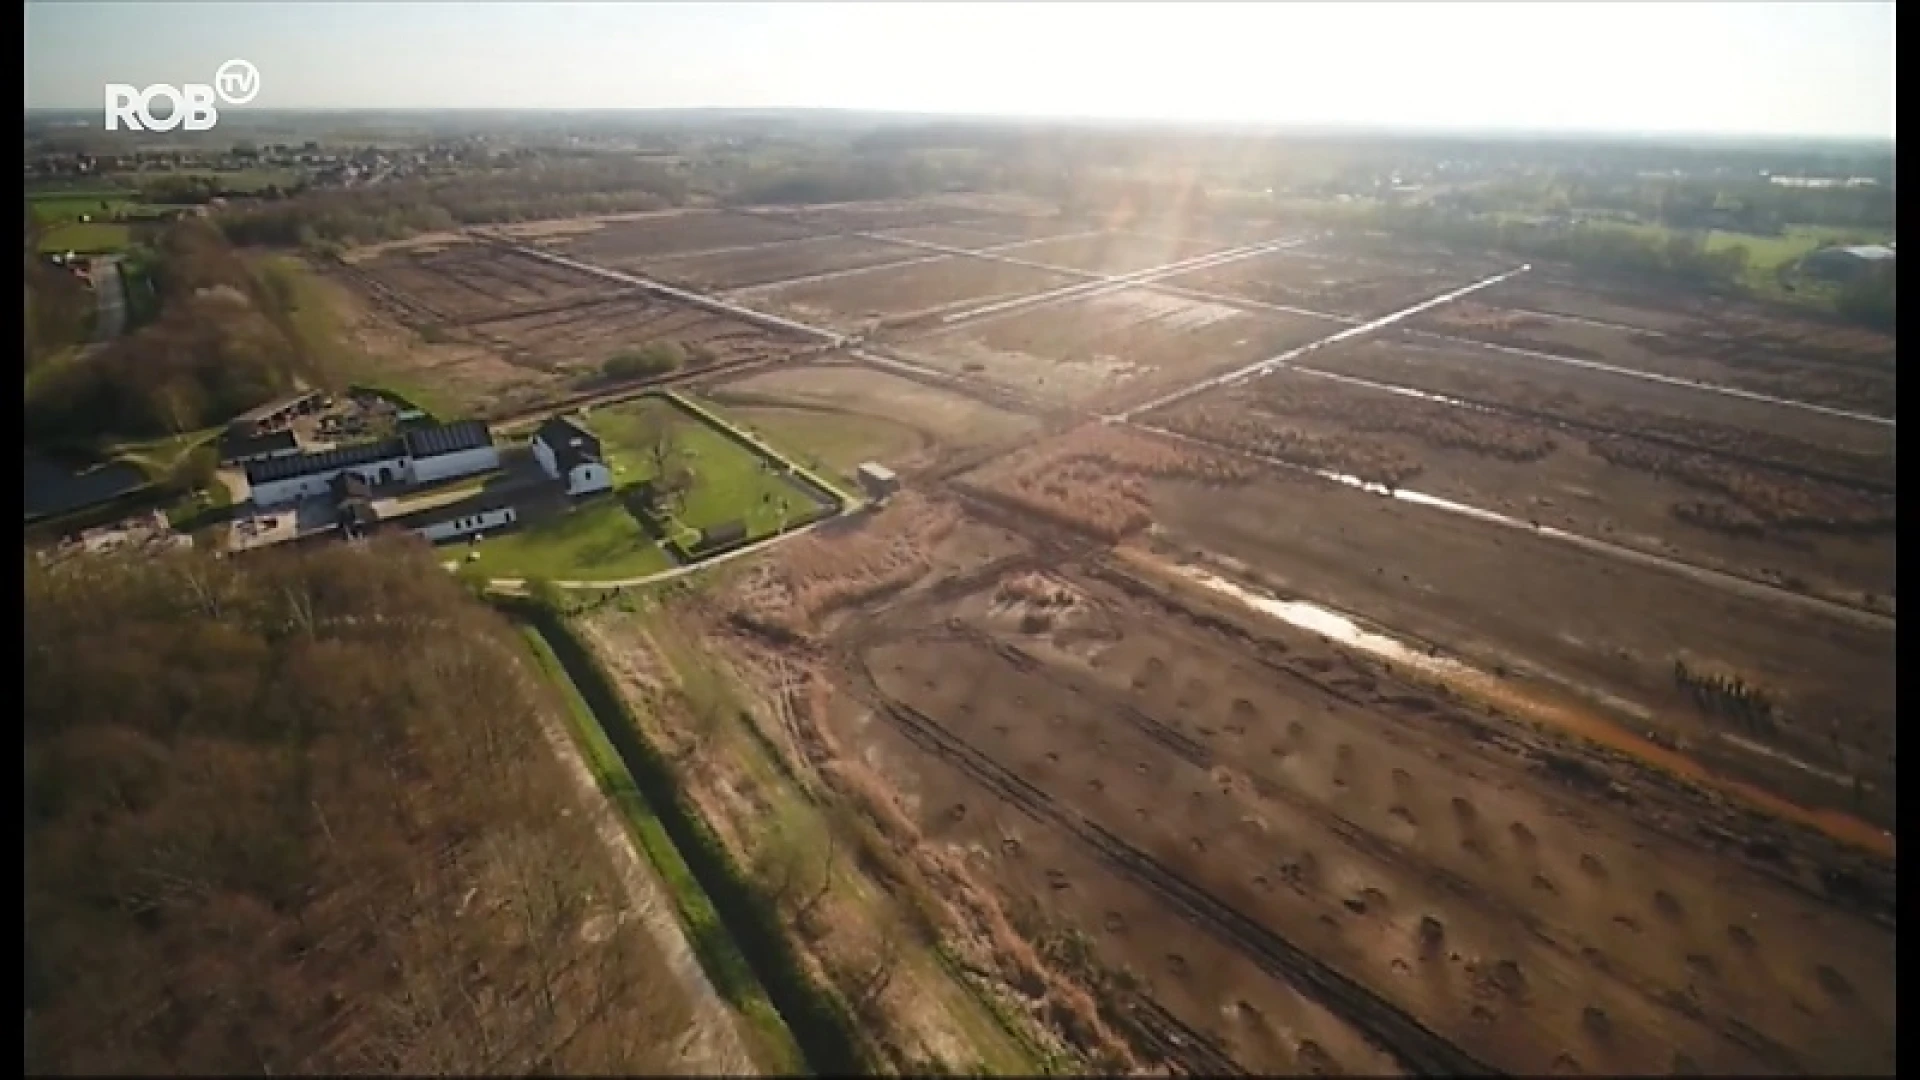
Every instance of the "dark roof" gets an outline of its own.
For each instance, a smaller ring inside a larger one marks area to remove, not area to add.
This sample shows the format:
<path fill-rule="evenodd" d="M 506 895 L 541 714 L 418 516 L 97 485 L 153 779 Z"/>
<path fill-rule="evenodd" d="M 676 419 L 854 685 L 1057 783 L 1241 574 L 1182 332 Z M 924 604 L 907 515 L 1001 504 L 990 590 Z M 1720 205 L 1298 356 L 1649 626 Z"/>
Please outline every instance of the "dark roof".
<path fill-rule="evenodd" d="M 735 542 L 744 538 L 748 533 L 744 522 L 736 520 L 714 525 L 701 530 L 701 547 L 708 547 Z"/>
<path fill-rule="evenodd" d="M 222 439 L 220 451 L 222 460 L 229 461 L 256 455 L 298 450 L 298 441 L 293 431 L 284 429 L 258 435 L 249 434 L 243 430 L 230 429 Z"/>
<path fill-rule="evenodd" d="M 433 506 L 410 512 L 381 518 L 381 525 L 410 529 L 419 529 L 466 516 L 480 514 L 513 506 L 515 501 L 509 494 L 484 490 L 469 498 Z"/>
<path fill-rule="evenodd" d="M 295 408 L 318 397 L 321 391 L 314 390 L 272 400 L 246 412 L 235 418 L 235 423 L 246 424 L 256 424 L 279 413 Z"/>
<path fill-rule="evenodd" d="M 603 450 L 600 440 L 578 420 L 565 416 L 557 415 L 547 419 L 536 432 L 535 437 L 557 453 L 562 447 L 577 446 L 589 448 L 592 457 L 598 458 Z"/>
<path fill-rule="evenodd" d="M 321 452 L 290 455 L 248 463 L 244 469 L 250 486 L 367 464 L 390 458 L 400 458 L 406 454 L 406 447 L 399 438 L 351 445 Z"/>
<path fill-rule="evenodd" d="M 416 459 L 437 456 L 486 447 L 492 445 L 492 435 L 486 424 L 477 420 L 465 420 L 447 424 L 416 428 L 405 432 L 402 438 L 409 453 Z"/>

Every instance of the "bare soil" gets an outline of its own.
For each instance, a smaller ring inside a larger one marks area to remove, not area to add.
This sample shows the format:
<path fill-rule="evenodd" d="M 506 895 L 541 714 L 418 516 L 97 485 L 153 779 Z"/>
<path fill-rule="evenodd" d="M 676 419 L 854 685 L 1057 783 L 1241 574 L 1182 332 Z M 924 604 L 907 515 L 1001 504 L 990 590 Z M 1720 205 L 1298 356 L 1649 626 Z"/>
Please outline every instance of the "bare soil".
<path fill-rule="evenodd" d="M 1894 431 L 1890 427 L 1622 375 L 1458 345 L 1388 334 L 1329 347 L 1301 361 L 1309 366 L 1488 405 L 1496 405 L 1598 430 L 1657 436 L 1685 446 L 1738 455 L 1785 468 L 1801 469 L 1855 483 L 1890 489 L 1894 478 Z"/>
<path fill-rule="evenodd" d="M 909 320 L 955 307 L 1048 290 L 1076 283 L 1077 279 L 1010 265 L 957 257 L 935 263 L 913 263 L 894 271 L 880 270 L 768 291 L 755 300 L 770 309 L 783 309 L 798 318 L 852 331 L 881 320 Z"/>
<path fill-rule="evenodd" d="M 1593 553 L 1572 546 L 1302 477 L 1247 485 L 1228 500 L 1207 488 L 1164 480 L 1155 490 L 1155 516 L 1173 536 L 1237 560 L 1283 591 L 1354 613 L 1493 670 L 1503 670 L 1577 691 L 1630 729 L 1663 731 L 1794 797 L 1867 815 L 1890 828 L 1895 714 L 1892 701 L 1893 633 Z M 1761 733 L 1700 711 L 1675 682 L 1674 661 L 1740 673 L 1781 703 L 1777 726 Z M 1842 775 L 1861 775 L 1879 796 L 1861 799 L 1845 785 L 1737 747 L 1727 736 L 1750 740 Z"/>
<path fill-rule="evenodd" d="M 1007 577 L 987 576 L 974 592 L 892 604 L 885 614 L 845 624 L 846 688 L 869 708 L 838 736 L 903 791 L 924 835 L 966 857 L 1033 925 L 1077 925 L 1101 966 L 1130 973 L 1115 999 L 1138 995 L 1173 1016 L 1189 1036 L 1183 1066 L 1225 1060 L 1259 1072 L 1325 1067 L 1372 1074 L 1386 1067 L 1366 1040 L 1419 1016 L 1401 1051 L 1430 1040 L 1504 1070 L 1664 1071 L 1685 1059 L 1709 1070 L 1771 1072 L 1826 1068 L 1890 1069 L 1890 931 L 1649 830 L 1556 784 L 1520 757 L 1456 736 L 1452 703 L 1329 648 L 1310 634 L 1231 626 L 1116 588 L 1106 575 L 1055 568 L 1040 595 L 1049 618 L 1036 622 L 1033 589 L 1006 590 Z M 1827 992 L 1826 982 L 1880 1001 L 1870 1009 Z"/>
<path fill-rule="evenodd" d="M 1409 319 L 1410 326 L 1448 334 L 1744 389 L 1764 394 L 1890 416 L 1895 408 L 1894 367 L 1890 340 L 1886 353 L 1831 357 L 1823 352 L 1794 351 L 1764 341 L 1744 327 L 1737 333 L 1707 325 L 1688 332 L 1648 332 L 1630 327 L 1543 316 L 1467 298 Z"/>
<path fill-rule="evenodd" d="M 1648 442 L 1628 432 L 1603 435 L 1561 430 L 1545 420 L 1483 412 L 1291 372 L 1280 372 L 1242 388 L 1210 392 L 1183 403 L 1165 420 L 1182 430 L 1222 437 L 1246 424 L 1268 442 L 1281 431 L 1297 432 L 1312 440 L 1352 445 L 1355 458 L 1398 460 L 1412 466 L 1396 478 L 1402 486 L 1651 552 L 1730 571 L 1874 610 L 1890 610 L 1895 588 L 1894 501 L 1892 495 L 1851 488 L 1800 474 Z"/>
<path fill-rule="evenodd" d="M 817 234 L 812 230 L 787 222 L 720 210 L 694 210 L 604 221 L 598 229 L 561 238 L 556 248 L 573 258 L 609 265 L 640 257 L 657 257 L 732 247 L 792 240 Z"/>
<path fill-rule="evenodd" d="M 1210 241 L 1107 231 L 1095 236 L 1044 241 L 1020 248 L 1019 257 L 1042 263 L 1102 273 L 1116 274 L 1148 269 L 1223 250 L 1229 246 Z"/>
<path fill-rule="evenodd" d="M 1465 285 L 1487 275 L 1463 263 L 1439 268 L 1416 264 L 1389 264 L 1301 250 L 1287 250 L 1169 277 L 1166 283 L 1332 314 L 1366 318 L 1382 316 Z"/>
<path fill-rule="evenodd" d="M 767 284 L 807 275 L 889 264 L 924 257 L 927 253 L 899 245 L 853 237 L 823 237 L 749 250 L 666 258 L 629 260 L 641 271 L 660 280 L 697 289 L 730 289 Z"/>
<path fill-rule="evenodd" d="M 977 376 L 1055 400 L 1087 406 L 1148 399 L 1156 392 L 1268 357 L 1324 334 L 1317 320 L 1260 313 L 1133 288 L 1063 301 L 905 340 L 901 350 L 913 358 L 950 371 Z"/>

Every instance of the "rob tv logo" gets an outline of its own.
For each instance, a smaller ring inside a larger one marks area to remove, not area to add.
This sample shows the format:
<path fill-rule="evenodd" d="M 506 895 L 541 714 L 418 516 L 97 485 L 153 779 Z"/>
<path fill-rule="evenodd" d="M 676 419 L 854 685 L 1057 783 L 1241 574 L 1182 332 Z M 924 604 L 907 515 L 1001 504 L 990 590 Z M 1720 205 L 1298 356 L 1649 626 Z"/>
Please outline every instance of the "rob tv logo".
<path fill-rule="evenodd" d="M 260 91 L 260 74 L 250 62 L 237 58 L 220 65 L 211 84 L 191 83 L 177 87 L 171 84 L 153 84 L 143 89 L 127 84 L 105 83 L 105 129 L 110 132 L 121 130 L 167 132 L 179 127 L 193 132 L 212 130 L 219 120 L 216 101 L 235 106 L 248 104 Z M 168 115 L 157 117 L 152 111 L 154 104 L 163 100 L 168 104 Z"/>

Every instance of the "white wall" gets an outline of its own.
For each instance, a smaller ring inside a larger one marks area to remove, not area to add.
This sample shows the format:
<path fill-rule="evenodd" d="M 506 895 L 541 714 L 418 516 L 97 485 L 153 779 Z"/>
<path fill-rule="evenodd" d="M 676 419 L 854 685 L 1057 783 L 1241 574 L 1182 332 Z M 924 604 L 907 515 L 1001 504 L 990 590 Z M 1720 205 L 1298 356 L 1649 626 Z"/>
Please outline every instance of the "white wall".
<path fill-rule="evenodd" d="M 252 487 L 251 498 L 256 506 L 265 507 L 286 505 L 303 499 L 327 495 L 333 480 L 343 472 L 350 472 L 359 476 L 370 484 L 378 484 L 382 468 L 388 471 L 389 479 L 405 479 L 410 461 L 402 457 L 372 462 L 346 469 L 334 469 L 306 475 L 261 483 Z"/>
<path fill-rule="evenodd" d="M 589 462 L 577 466 L 569 473 L 567 490 L 570 495 L 578 495 L 607 490 L 612 486 L 610 469 L 605 464 Z"/>
<path fill-rule="evenodd" d="M 513 522 L 518 518 L 514 507 L 505 507 L 447 521 L 440 522 L 414 531 L 431 542 L 438 542 L 481 531 L 497 529 Z"/>
<path fill-rule="evenodd" d="M 413 460 L 412 479 L 414 483 L 425 483 L 492 470 L 499 466 L 499 454 L 496 447 L 487 446 L 462 451 Z"/>
<path fill-rule="evenodd" d="M 531 444 L 533 453 L 536 459 L 550 478 L 559 479 L 559 473 L 552 449 L 541 439 L 536 437 Z"/>

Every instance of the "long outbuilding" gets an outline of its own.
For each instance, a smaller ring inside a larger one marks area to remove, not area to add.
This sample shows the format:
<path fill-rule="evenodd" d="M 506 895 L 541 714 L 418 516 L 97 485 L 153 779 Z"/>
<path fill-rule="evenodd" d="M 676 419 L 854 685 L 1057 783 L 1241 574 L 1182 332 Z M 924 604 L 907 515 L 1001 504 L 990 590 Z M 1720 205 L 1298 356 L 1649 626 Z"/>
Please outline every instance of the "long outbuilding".
<path fill-rule="evenodd" d="M 316 452 L 298 453 L 249 462 L 244 466 L 254 505 L 261 507 L 283 506 L 306 499 L 325 497 L 336 478 L 349 473 L 376 489 L 398 483 L 423 484 L 498 469 L 499 453 L 484 422 L 470 420 L 416 428 L 396 437 Z"/>

